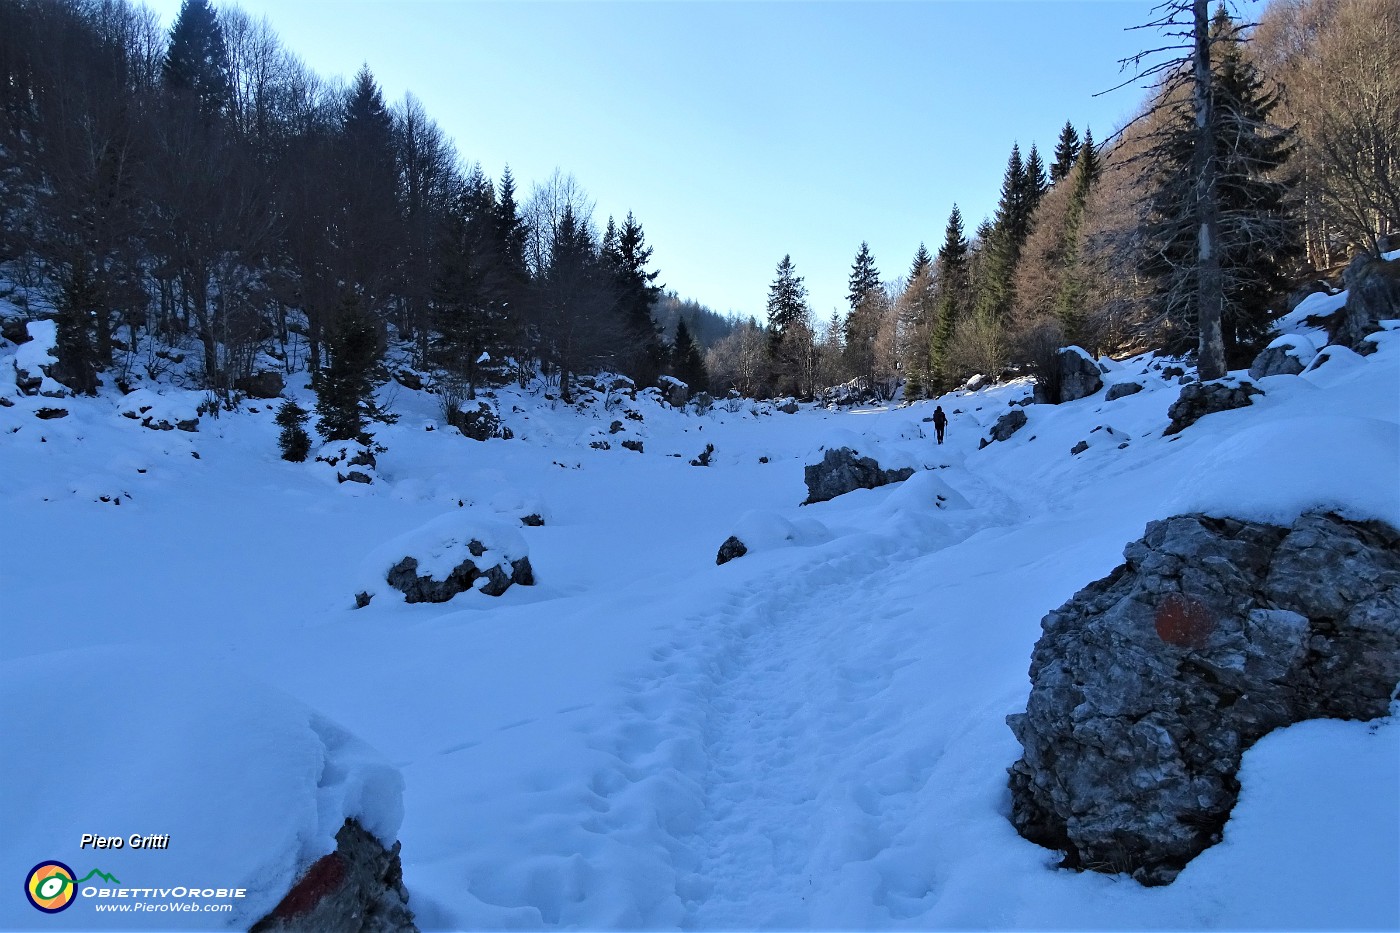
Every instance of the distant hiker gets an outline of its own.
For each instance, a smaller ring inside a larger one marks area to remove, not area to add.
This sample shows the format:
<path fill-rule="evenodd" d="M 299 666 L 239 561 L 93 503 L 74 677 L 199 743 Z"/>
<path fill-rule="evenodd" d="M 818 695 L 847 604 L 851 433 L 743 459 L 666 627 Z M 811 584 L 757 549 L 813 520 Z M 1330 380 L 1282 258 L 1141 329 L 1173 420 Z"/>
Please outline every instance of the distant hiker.
<path fill-rule="evenodd" d="M 941 406 L 937 406 L 933 415 L 933 422 L 936 430 L 937 442 L 941 446 L 944 442 L 944 437 L 948 419 Z"/>

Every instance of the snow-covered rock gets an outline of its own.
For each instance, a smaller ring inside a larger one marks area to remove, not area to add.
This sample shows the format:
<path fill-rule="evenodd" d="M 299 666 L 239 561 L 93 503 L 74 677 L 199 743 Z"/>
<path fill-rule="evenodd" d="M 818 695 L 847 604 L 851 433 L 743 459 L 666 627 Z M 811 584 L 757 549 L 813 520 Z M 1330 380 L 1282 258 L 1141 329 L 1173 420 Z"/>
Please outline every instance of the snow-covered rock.
<path fill-rule="evenodd" d="M 822 462 L 805 466 L 804 475 L 808 493 L 804 505 L 827 501 L 857 489 L 870 489 L 907 479 L 914 474 L 914 468 L 883 469 L 877 461 L 848 447 L 825 450 Z"/>
<path fill-rule="evenodd" d="M 1014 825 L 1027 839 L 1064 852 L 1066 866 L 1129 874 L 1146 884 L 1169 884 L 1186 863 L 1218 840 L 1239 792 L 1235 777 L 1243 751 L 1271 730 L 1318 716 L 1368 720 L 1385 715 L 1400 672 L 1400 530 L 1380 522 L 1353 523 L 1331 514 L 1311 511 L 1288 527 L 1190 515 L 1150 523 L 1143 538 L 1124 549 L 1125 564 L 1045 617 L 1031 664 L 1032 691 L 1025 712 L 1007 718 L 1025 753 L 1011 769 Z"/>
<path fill-rule="evenodd" d="M 16 385 L 22 394 L 59 398 L 73 393 L 51 376 L 52 369 L 58 362 L 55 350 L 57 337 L 56 324 L 52 319 L 26 322 L 26 330 L 30 339 L 20 345 L 15 354 L 13 363 Z"/>
<path fill-rule="evenodd" d="M 1178 398 L 1168 409 L 1169 425 L 1163 432 L 1164 436 L 1176 434 L 1210 414 L 1250 406 L 1252 397 L 1265 394 L 1248 381 L 1228 378 L 1205 383 L 1190 383 L 1184 386 Z"/>
<path fill-rule="evenodd" d="M 1095 360 L 1088 352 L 1077 346 L 1071 346 L 1059 350 L 1056 356 L 1058 370 L 1057 374 L 1058 394 L 1054 400 L 1063 403 L 1085 398 L 1099 391 L 1103 385 L 1102 374 Z"/>
<path fill-rule="evenodd" d="M 222 665 L 166 655 L 151 648 L 101 647 L 57 652 L 0 663 L 0 720 L 3 724 L 4 754 L 0 756 L 0 804 L 5 830 L 0 846 L 0 872 L 19 881 L 36 863 L 55 859 L 83 874 L 98 868 L 121 883 L 94 880 L 79 886 L 76 902 L 55 918 L 81 927 L 188 927 L 191 914 L 146 912 L 124 917 L 96 913 L 95 904 L 114 903 L 135 889 L 222 889 L 244 893 L 222 897 L 145 895 L 150 902 L 195 904 L 218 900 L 234 905 L 219 923 L 244 928 L 271 911 L 307 868 L 337 848 L 336 834 L 352 818 L 383 847 L 394 847 L 403 817 L 403 779 L 375 750 L 294 698 Z M 42 916 L 16 896 L 0 905 L 0 926 L 35 929 Z M 84 834 L 122 839 L 121 848 L 82 846 Z M 159 837 L 160 850 L 137 847 L 146 836 Z"/>
<path fill-rule="evenodd" d="M 403 594 L 405 602 L 446 602 L 461 593 L 475 590 L 489 596 L 499 596 L 513 585 L 533 585 L 534 577 L 525 540 L 515 525 L 500 520 L 475 518 L 469 513 L 454 510 L 377 548 L 363 563 L 355 603 L 362 607 L 387 585 Z"/>
<path fill-rule="evenodd" d="M 1348 266 L 1343 276 L 1347 289 L 1346 307 L 1342 325 L 1336 340 L 1359 352 L 1370 352 L 1371 348 L 1364 342 L 1367 336 L 1379 329 L 1381 321 L 1400 318 L 1400 262 L 1390 262 L 1363 254 L 1357 256 Z"/>
<path fill-rule="evenodd" d="M 1249 377 L 1256 380 L 1275 375 L 1294 375 L 1302 373 L 1318 354 L 1315 342 L 1305 334 L 1285 334 L 1276 338 L 1256 356 L 1249 369 Z"/>

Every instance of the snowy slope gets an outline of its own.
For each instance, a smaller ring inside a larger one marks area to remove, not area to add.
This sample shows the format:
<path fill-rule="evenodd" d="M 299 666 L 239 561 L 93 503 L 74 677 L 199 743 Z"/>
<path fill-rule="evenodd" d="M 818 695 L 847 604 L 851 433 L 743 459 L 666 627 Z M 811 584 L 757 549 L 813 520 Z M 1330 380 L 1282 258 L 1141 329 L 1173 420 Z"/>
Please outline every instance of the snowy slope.
<path fill-rule="evenodd" d="M 1215 928 L 1394 927 L 1400 924 L 1400 733 L 1392 723 L 1306 723 L 1271 736 L 1245 756 L 1240 803 L 1224 837 L 1167 888 L 1145 889 L 1126 879 L 1054 870 L 1057 855 L 1020 839 L 1010 827 L 1006 769 L 1020 753 L 1003 717 L 1024 708 L 1030 652 L 1043 614 L 1113 567 L 1149 520 L 1192 509 L 1282 521 L 1315 504 L 1400 523 L 1400 332 L 1387 332 L 1371 357 L 1340 354 L 1306 375 L 1271 377 L 1251 408 L 1212 415 L 1173 438 L 1160 437 L 1178 389 L 1138 359 L 1112 366 L 1107 381 L 1142 379 L 1143 393 L 1025 409 L 1030 422 L 1009 440 L 978 450 L 978 439 L 1030 388 L 1022 382 L 938 400 L 952 417 L 946 446 L 933 444 L 929 402 L 892 410 L 781 413 L 749 404 L 696 417 L 644 400 L 596 399 L 581 411 L 511 387 L 496 399 L 516 439 L 472 442 L 441 426 L 433 397 L 400 390 L 373 486 L 336 485 L 333 470 L 277 460 L 271 408 L 200 420 L 198 433 L 152 430 L 121 414 L 123 401 L 19 398 L 0 410 L 0 588 L 4 626 L 3 682 L 62 677 L 67 649 L 156 652 L 176 669 L 209 664 L 284 691 L 381 751 L 403 776 L 403 862 L 412 904 L 424 928 Z M 366 563 L 383 564 L 385 543 L 457 513 L 471 526 L 501 527 L 534 512 L 546 525 L 520 528 L 538 585 L 411 607 L 381 594 L 364 610 L 352 609 Z M 16 799 L 32 737 L 6 719 L 0 731 L 1 865 L 31 865 L 74 842 Z M 802 467 L 842 444 L 891 466 L 928 467 L 908 482 L 803 508 Z M 60 786 L 77 786 L 79 772 L 110 773 L 109 798 L 149 773 L 84 727 L 57 769 Z M 173 759 L 152 768 L 225 794 L 244 783 L 284 787 L 285 756 L 248 754 L 239 771 L 207 775 Z M 66 677 L 61 688 L 114 720 L 146 701 L 103 679 Z M 181 870 L 222 870 L 226 856 L 215 827 L 190 826 Z M 63 827 L 107 824 L 109 803 L 66 793 Z M 39 916 L 13 893 L 0 899 L 0 927 L 31 928 Z M 716 548 L 732 533 L 754 540 L 751 554 L 717 568 Z M 71 415 L 41 422 L 32 411 L 61 403 Z M 711 467 L 688 464 L 711 442 Z"/>

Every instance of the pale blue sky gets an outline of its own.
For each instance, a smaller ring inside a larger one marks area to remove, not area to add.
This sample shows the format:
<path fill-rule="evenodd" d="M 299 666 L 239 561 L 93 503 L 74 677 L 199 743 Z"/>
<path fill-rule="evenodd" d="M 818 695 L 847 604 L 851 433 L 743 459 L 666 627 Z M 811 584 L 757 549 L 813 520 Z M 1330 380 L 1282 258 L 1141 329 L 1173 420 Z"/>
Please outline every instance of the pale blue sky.
<path fill-rule="evenodd" d="M 717 309 L 761 315 L 776 263 L 787 252 L 805 278 L 819 319 L 844 303 L 846 277 L 861 240 L 867 240 L 886 279 L 904 273 L 920 241 L 935 251 L 954 201 L 961 205 L 969 230 L 993 210 L 1011 143 L 1038 144 L 1047 162 L 1066 118 L 1102 139 L 1134 111 L 1141 94 L 1130 89 L 1095 99 L 1092 94 L 1119 83 L 1117 61 L 1153 37 L 1123 28 L 1148 20 L 1150 2 L 663 2 L 641 3 L 453 2 L 449 0 L 242 0 L 238 5 L 257 18 L 266 15 L 285 44 L 323 76 L 350 76 L 366 61 L 392 102 L 411 90 L 452 138 L 464 159 L 480 162 L 494 179 L 509 162 L 523 196 L 557 167 L 574 174 L 597 203 L 597 222 L 634 211 L 655 249 L 653 262 L 668 287 Z M 152 2 L 168 26 L 181 0 Z"/>

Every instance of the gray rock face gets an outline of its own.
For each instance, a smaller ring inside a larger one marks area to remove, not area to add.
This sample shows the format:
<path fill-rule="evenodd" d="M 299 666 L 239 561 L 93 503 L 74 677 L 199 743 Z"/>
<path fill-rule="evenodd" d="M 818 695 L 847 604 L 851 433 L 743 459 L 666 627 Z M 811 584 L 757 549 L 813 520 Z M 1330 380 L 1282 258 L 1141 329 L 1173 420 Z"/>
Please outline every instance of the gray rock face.
<path fill-rule="evenodd" d="M 883 470 L 873 458 L 859 456 L 855 450 L 844 447 L 825 451 L 822 463 L 804 466 L 804 478 L 809 494 L 803 504 L 810 504 L 829 500 L 857 489 L 870 489 L 907 479 L 915 473 L 912 468 L 893 470 Z"/>
<path fill-rule="evenodd" d="M 403 884 L 399 842 L 387 850 L 355 820 L 349 818 L 337 833 L 337 849 L 312 865 L 271 913 L 252 926 L 252 933 L 311 933 L 333 930 L 349 933 L 417 933 L 413 912 L 408 907 L 408 894 Z"/>
<path fill-rule="evenodd" d="M 1014 433 L 1027 424 L 1028 418 L 1024 411 L 1018 408 L 1002 415 L 993 426 L 990 433 L 990 441 L 1004 441 L 1010 438 Z"/>
<path fill-rule="evenodd" d="M 487 581 L 479 591 L 490 596 L 499 596 L 514 584 L 530 586 L 534 583 L 533 572 L 528 557 L 522 557 L 510 563 L 509 573 L 499 564 L 480 569 L 470 557 L 458 565 L 442 580 L 436 580 L 429 576 L 418 574 L 418 559 L 409 556 L 402 559 L 389 570 L 385 579 L 391 586 L 403 593 L 407 603 L 427 602 L 436 603 L 446 602 L 458 594 L 473 589 L 478 578 L 485 577 Z M 487 549 L 480 541 L 473 540 L 468 543 L 468 551 L 474 557 L 481 557 Z"/>
<path fill-rule="evenodd" d="M 1106 401 L 1113 401 L 1118 399 L 1136 394 L 1142 391 L 1144 387 L 1140 383 L 1134 382 L 1122 382 L 1110 386 L 1106 393 L 1105 398 Z"/>
<path fill-rule="evenodd" d="M 1058 374 L 1058 402 L 1062 403 L 1076 400 L 1090 396 L 1101 389 L 1103 384 L 1098 366 L 1077 347 L 1062 348 L 1057 354 Z"/>
<path fill-rule="evenodd" d="M 1252 404 L 1251 397 L 1265 394 L 1249 382 L 1214 381 L 1206 383 L 1191 383 L 1184 386 L 1178 400 L 1169 407 L 1168 414 L 1171 421 L 1163 436 L 1176 434 L 1208 414 L 1245 407 Z"/>
<path fill-rule="evenodd" d="M 1365 255 L 1358 255 L 1344 271 L 1343 280 L 1349 292 L 1342 324 L 1335 340 L 1360 353 L 1374 352 L 1374 345 L 1367 343 L 1364 338 L 1379 329 L 1379 320 L 1400 318 L 1400 263 L 1389 262 Z"/>
<path fill-rule="evenodd" d="M 1288 353 L 1290 347 L 1270 347 L 1263 350 L 1256 356 L 1249 369 L 1250 379 L 1259 379 L 1276 375 L 1297 375 L 1304 371 L 1306 365 L 1297 355 Z"/>
<path fill-rule="evenodd" d="M 1369 719 L 1387 715 L 1390 695 L 1400 677 L 1400 531 L 1381 523 L 1351 521 L 1314 511 L 1286 527 L 1188 514 L 1149 524 L 1143 538 L 1125 547 L 1125 563 L 1046 616 L 1030 665 L 1032 688 L 1026 712 L 1007 719 L 1025 752 L 1009 770 L 1013 823 L 1024 838 L 1066 852 L 1065 867 L 1132 873 L 1143 884 L 1168 884 L 1189 860 L 1217 841 L 1238 795 L 1237 773 L 1243 751 L 1273 729 L 1311 718 Z"/>
<path fill-rule="evenodd" d="M 252 375 L 237 379 L 234 384 L 234 388 L 252 398 L 261 399 L 273 399 L 279 397 L 284 388 L 284 381 L 282 375 L 273 371 L 261 371 Z"/>
<path fill-rule="evenodd" d="M 732 560 L 745 555 L 748 551 L 747 546 L 735 536 L 729 536 L 722 544 L 718 552 L 716 560 L 716 565 L 722 565 Z"/>

